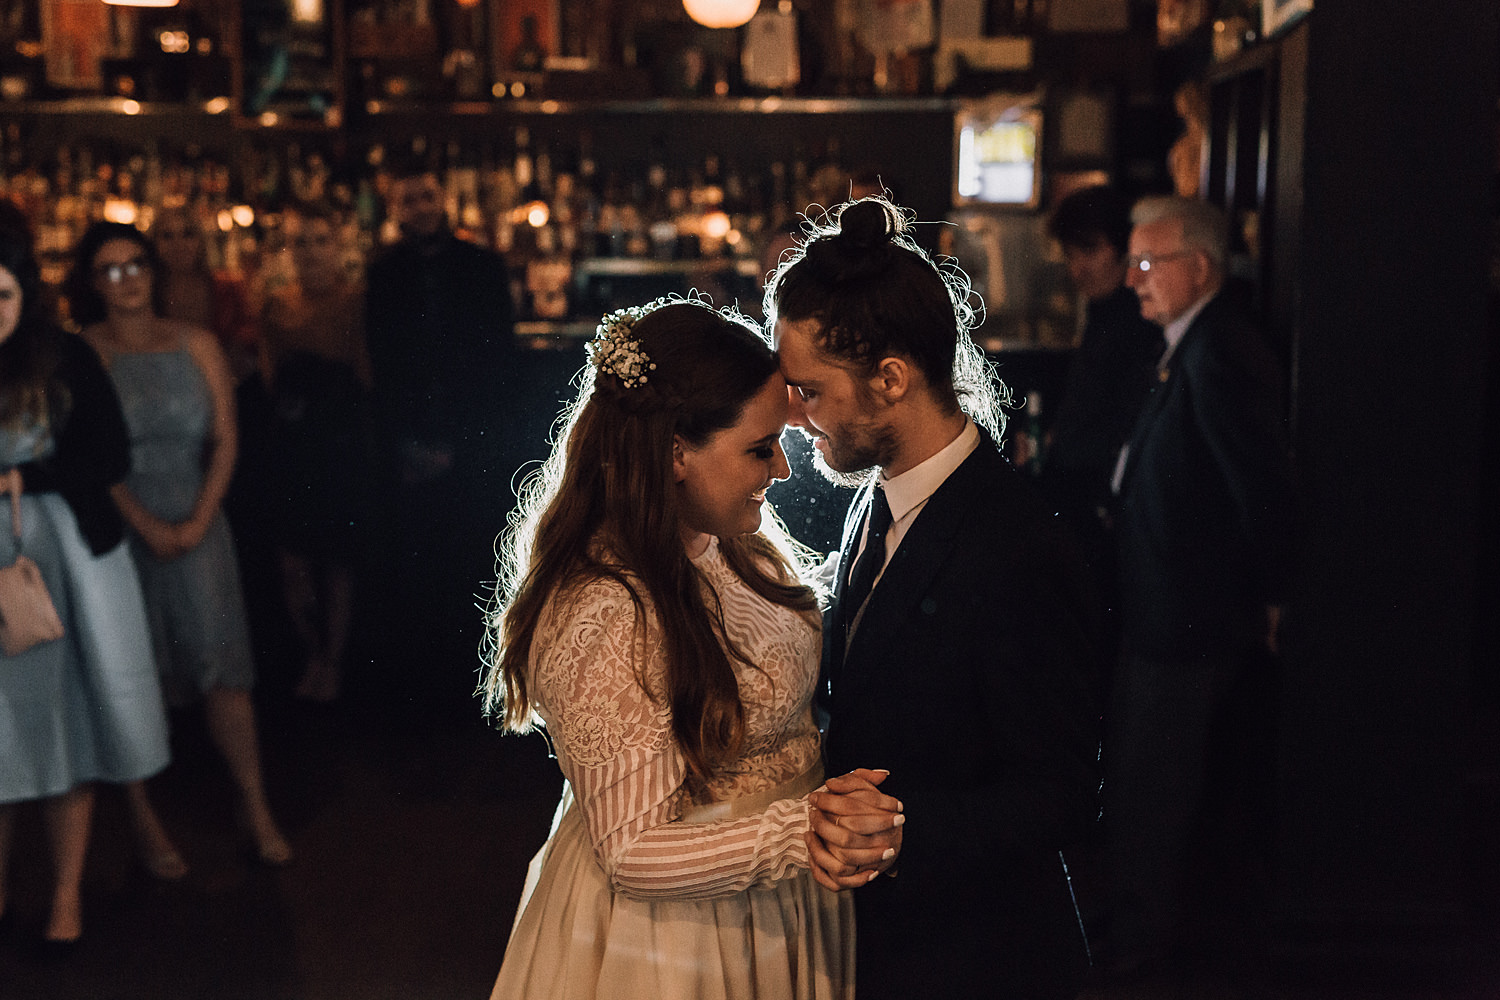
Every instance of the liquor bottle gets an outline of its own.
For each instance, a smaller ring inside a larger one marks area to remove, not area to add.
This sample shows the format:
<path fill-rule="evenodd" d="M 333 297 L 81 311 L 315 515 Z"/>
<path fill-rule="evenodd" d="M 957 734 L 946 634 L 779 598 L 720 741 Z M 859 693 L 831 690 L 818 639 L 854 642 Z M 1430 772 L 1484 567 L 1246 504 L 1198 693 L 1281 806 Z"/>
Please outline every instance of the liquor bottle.
<path fill-rule="evenodd" d="M 1042 426 L 1042 405 L 1041 394 L 1034 389 L 1027 396 L 1024 409 L 1025 428 L 1016 435 L 1015 454 L 1016 464 L 1024 471 L 1033 476 L 1040 476 L 1045 462 L 1045 441 Z"/>
<path fill-rule="evenodd" d="M 527 262 L 525 282 L 526 299 L 531 317 L 543 320 L 564 320 L 569 314 L 568 290 L 572 276 L 572 262 L 562 251 L 559 244 L 555 227 L 547 223 L 536 230 L 536 255 Z"/>

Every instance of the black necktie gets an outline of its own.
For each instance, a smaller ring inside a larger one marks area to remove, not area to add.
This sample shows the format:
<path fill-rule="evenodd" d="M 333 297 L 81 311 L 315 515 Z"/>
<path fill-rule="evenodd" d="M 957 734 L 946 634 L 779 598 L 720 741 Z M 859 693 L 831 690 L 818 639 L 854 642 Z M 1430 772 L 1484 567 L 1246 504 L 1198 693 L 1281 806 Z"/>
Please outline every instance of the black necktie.
<path fill-rule="evenodd" d="M 882 487 L 877 484 L 872 491 L 868 528 L 864 549 L 856 560 L 843 596 L 842 604 L 845 629 L 849 628 L 871 591 L 877 576 L 885 560 L 885 549 L 884 538 L 892 522 L 892 513 Z"/>

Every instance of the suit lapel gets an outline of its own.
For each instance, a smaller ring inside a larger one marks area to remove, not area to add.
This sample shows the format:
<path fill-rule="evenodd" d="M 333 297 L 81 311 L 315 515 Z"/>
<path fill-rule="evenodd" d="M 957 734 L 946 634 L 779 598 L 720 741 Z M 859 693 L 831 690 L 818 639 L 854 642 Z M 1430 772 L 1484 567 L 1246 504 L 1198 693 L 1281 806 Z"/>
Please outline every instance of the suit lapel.
<path fill-rule="evenodd" d="M 1169 359 L 1166 369 L 1158 371 L 1158 382 L 1152 389 L 1133 428 L 1130 440 L 1130 447 L 1121 479 L 1121 493 L 1126 492 L 1125 484 L 1129 482 L 1145 441 L 1155 420 L 1159 417 L 1172 393 L 1177 391 L 1181 361 L 1190 342 L 1200 332 L 1205 318 L 1217 308 L 1220 300 L 1217 296 L 1208 302 L 1191 323 Z"/>
<path fill-rule="evenodd" d="M 913 521 L 872 592 L 861 621 L 844 656 L 845 665 L 856 664 L 843 671 L 848 689 L 856 688 L 871 672 L 859 666 L 875 659 L 897 631 L 918 611 L 918 604 L 962 535 L 968 512 L 983 489 L 985 464 L 999 458 L 986 435 L 972 454 L 945 480 Z"/>

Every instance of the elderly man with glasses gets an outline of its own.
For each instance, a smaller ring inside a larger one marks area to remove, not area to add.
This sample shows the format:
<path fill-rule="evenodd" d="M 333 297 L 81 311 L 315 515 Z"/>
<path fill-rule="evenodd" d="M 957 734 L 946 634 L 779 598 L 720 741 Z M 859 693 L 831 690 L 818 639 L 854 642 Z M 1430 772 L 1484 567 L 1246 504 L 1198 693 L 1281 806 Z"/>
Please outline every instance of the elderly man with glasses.
<path fill-rule="evenodd" d="M 1215 746 L 1224 738 L 1226 721 L 1243 712 L 1244 685 L 1269 669 L 1288 584 L 1293 510 L 1282 366 L 1261 334 L 1224 292 L 1228 227 L 1220 210 L 1202 201 L 1167 197 L 1142 199 L 1133 210 L 1126 281 L 1139 297 L 1143 316 L 1162 325 L 1166 343 L 1152 389 L 1114 471 L 1121 611 L 1121 653 L 1108 703 L 1104 752 L 1104 840 L 1110 880 L 1107 967 L 1126 975 L 1165 965 L 1180 951 L 1186 866 L 1192 833 L 1201 819 Z"/>

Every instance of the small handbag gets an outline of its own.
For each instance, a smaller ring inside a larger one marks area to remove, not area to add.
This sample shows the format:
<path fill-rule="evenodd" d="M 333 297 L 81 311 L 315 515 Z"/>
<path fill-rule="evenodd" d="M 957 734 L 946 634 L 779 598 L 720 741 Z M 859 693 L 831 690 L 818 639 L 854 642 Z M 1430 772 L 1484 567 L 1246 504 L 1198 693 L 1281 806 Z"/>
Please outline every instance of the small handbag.
<path fill-rule="evenodd" d="M 11 566 L 0 568 L 0 650 L 8 657 L 17 656 L 36 645 L 61 638 L 64 633 L 62 624 L 38 567 L 33 560 L 21 553 L 22 531 L 19 476 L 12 476 L 10 484 L 11 524 L 17 552 L 16 558 Z"/>

